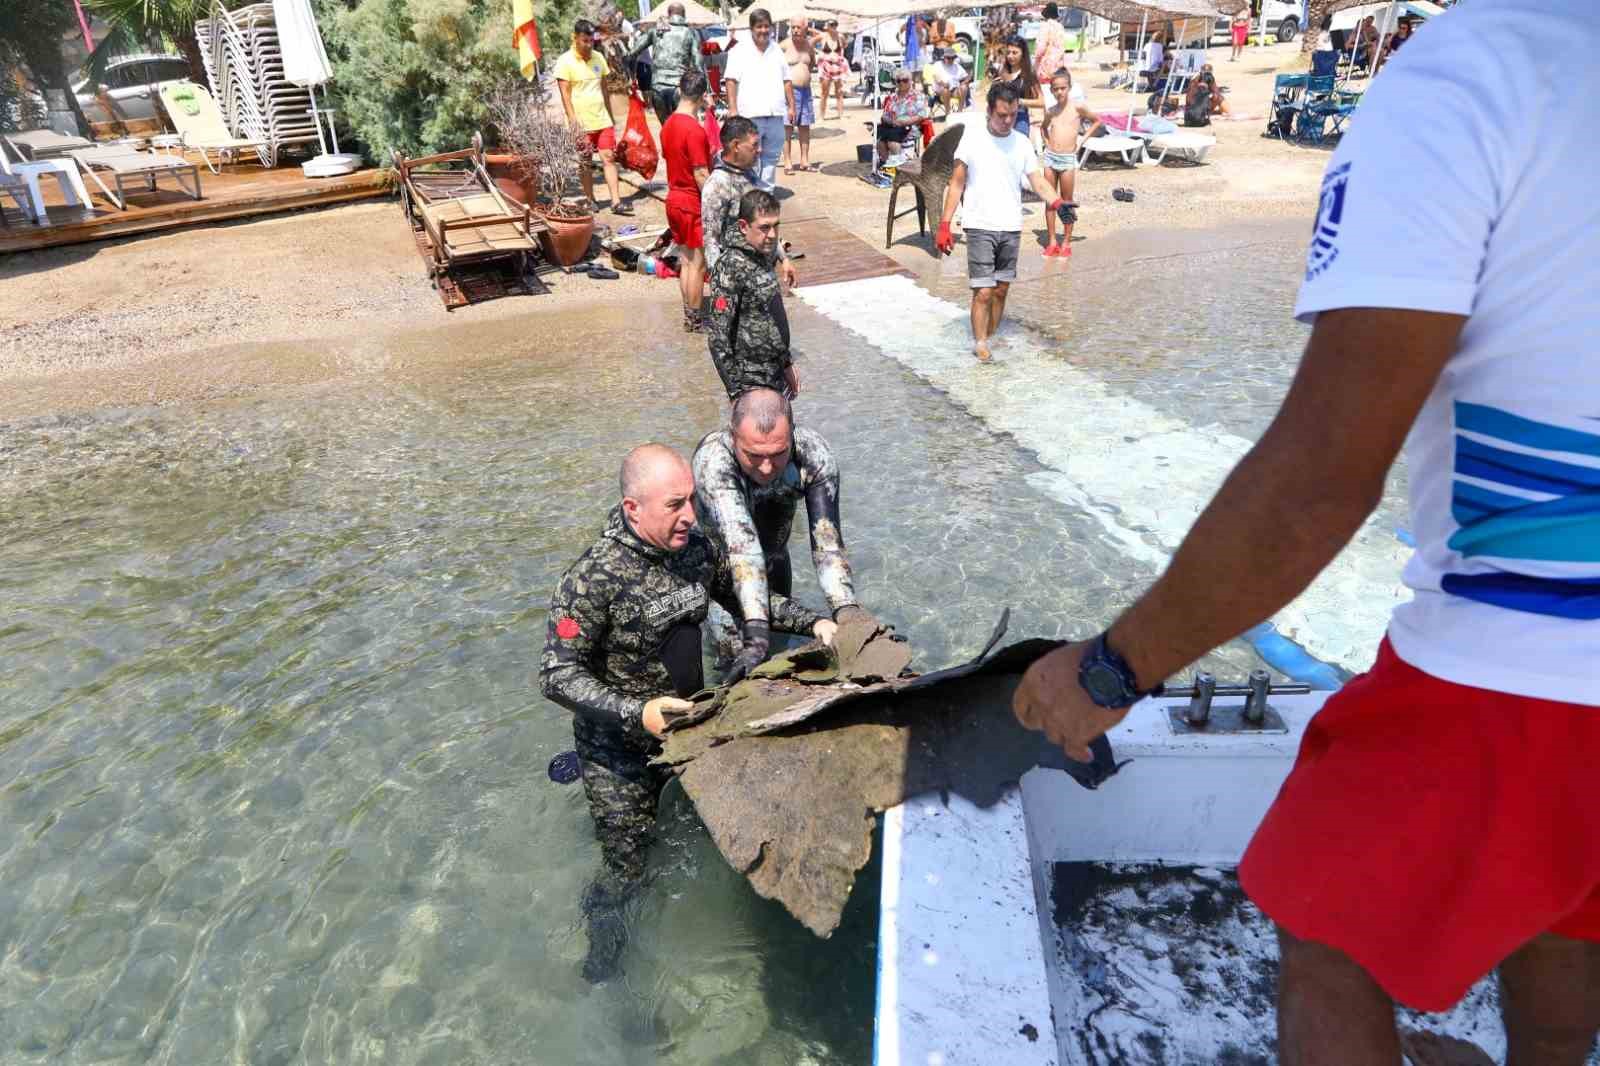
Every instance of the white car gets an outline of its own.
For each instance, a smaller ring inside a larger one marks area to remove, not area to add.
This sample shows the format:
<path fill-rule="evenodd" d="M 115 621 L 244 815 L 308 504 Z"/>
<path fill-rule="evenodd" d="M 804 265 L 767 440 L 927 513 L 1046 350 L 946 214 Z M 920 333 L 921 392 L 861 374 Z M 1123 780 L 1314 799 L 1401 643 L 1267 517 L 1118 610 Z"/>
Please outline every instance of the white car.
<path fill-rule="evenodd" d="M 1299 0 L 1262 0 L 1266 24 L 1266 32 L 1280 42 L 1294 41 L 1303 28 L 1302 7 Z M 1216 20 L 1212 39 L 1219 43 L 1231 40 L 1231 17 Z M 1250 33 L 1252 38 L 1260 32 L 1263 15 L 1259 10 L 1250 19 Z"/>
<path fill-rule="evenodd" d="M 188 61 L 177 55 L 152 53 L 119 57 L 109 63 L 97 91 L 86 79 L 73 85 L 73 90 L 86 117 L 92 122 L 157 120 L 158 114 L 159 85 L 187 79 L 192 75 Z M 115 114 L 109 114 L 100 96 L 101 92 L 110 98 Z"/>
<path fill-rule="evenodd" d="M 861 31 L 863 60 L 868 66 L 875 51 L 886 59 L 897 58 L 904 55 L 904 44 L 899 35 L 906 22 L 906 17 L 896 17 Z M 956 51 L 961 62 L 970 68 L 975 60 L 977 44 L 982 40 L 982 18 L 975 16 L 959 16 L 950 19 L 956 36 Z"/>

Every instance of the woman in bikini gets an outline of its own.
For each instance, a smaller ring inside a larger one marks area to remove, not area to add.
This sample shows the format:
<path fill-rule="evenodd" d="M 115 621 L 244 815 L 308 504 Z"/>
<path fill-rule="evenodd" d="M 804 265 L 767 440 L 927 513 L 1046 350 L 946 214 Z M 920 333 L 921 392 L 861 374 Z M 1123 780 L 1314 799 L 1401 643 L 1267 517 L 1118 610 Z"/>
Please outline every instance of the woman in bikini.
<path fill-rule="evenodd" d="M 817 71 L 820 81 L 820 108 L 818 114 L 819 121 L 827 120 L 827 104 L 831 88 L 837 100 L 837 118 L 843 120 L 845 84 L 849 76 L 849 66 L 845 54 L 845 42 L 838 29 L 838 21 L 829 19 L 823 31 L 814 34 L 812 39 L 818 62 Z"/>

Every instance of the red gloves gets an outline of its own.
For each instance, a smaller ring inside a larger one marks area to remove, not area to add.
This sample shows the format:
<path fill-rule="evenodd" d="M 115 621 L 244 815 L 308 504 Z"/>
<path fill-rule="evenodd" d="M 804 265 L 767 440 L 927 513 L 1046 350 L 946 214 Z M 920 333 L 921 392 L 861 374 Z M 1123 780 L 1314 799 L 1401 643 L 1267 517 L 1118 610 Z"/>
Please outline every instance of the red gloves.
<path fill-rule="evenodd" d="M 942 221 L 939 225 L 934 243 L 936 248 L 943 254 L 950 254 L 954 245 L 954 239 L 951 230 L 951 224 L 947 221 Z"/>

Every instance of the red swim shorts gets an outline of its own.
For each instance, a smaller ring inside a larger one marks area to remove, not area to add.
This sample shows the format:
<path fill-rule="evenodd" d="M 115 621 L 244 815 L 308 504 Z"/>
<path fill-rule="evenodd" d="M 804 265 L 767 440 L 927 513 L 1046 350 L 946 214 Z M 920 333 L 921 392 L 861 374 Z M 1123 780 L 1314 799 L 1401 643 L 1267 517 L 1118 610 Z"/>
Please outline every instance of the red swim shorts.
<path fill-rule="evenodd" d="M 1247 849 L 1238 870 L 1244 889 L 1265 913 L 1294 936 L 1334 947 L 1360 963 L 1397 1002 L 1424 1011 L 1447 1010 L 1479 979 L 1525 942 L 1542 933 L 1600 942 L 1600 800 L 1595 785 L 1600 758 L 1600 707 L 1513 696 L 1439 680 L 1402 661 L 1385 639 L 1373 667 L 1332 696 L 1308 726 L 1293 769 Z"/>
<path fill-rule="evenodd" d="M 586 131 L 585 135 L 589 149 L 593 151 L 599 151 L 614 150 L 617 142 L 614 127 L 608 126 L 600 129 Z"/>
<path fill-rule="evenodd" d="M 696 249 L 704 247 L 701 206 L 697 200 L 692 203 L 676 203 L 670 193 L 666 205 L 667 223 L 673 242 L 685 249 Z"/>

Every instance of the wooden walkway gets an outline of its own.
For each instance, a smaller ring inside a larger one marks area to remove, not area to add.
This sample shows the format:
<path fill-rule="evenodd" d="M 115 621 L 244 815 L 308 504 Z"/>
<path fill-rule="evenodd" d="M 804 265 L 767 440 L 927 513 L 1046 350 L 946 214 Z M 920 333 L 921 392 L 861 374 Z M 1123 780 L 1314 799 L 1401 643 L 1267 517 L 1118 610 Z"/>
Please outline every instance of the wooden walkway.
<path fill-rule="evenodd" d="M 783 219 L 781 233 L 783 238 L 806 256 L 796 264 L 799 276 L 798 287 L 804 287 L 895 275 L 912 276 L 911 272 L 852 232 L 825 217 L 803 217 L 795 219 Z"/>
<path fill-rule="evenodd" d="M 118 210 L 97 193 L 89 209 L 65 206 L 53 179 L 44 182 L 49 225 L 39 226 L 23 218 L 13 205 L 5 211 L 5 225 L 0 227 L 0 254 L 81 243 L 385 195 L 392 189 L 388 169 L 368 169 L 336 178 L 306 179 L 297 164 L 268 170 L 257 165 L 240 163 L 226 165 L 219 176 L 200 166 L 202 200 L 195 200 L 174 188 L 170 179 L 164 179 L 154 193 L 129 183 L 128 210 Z"/>

